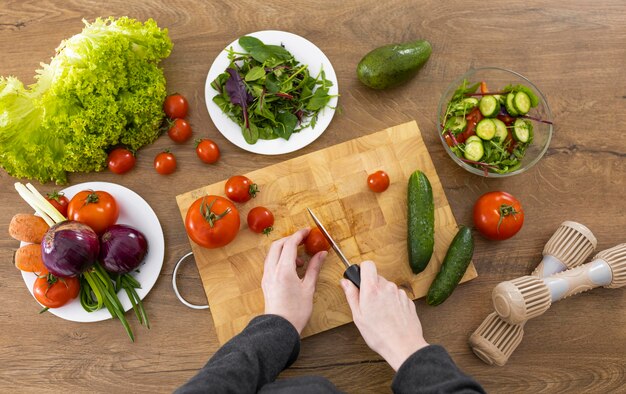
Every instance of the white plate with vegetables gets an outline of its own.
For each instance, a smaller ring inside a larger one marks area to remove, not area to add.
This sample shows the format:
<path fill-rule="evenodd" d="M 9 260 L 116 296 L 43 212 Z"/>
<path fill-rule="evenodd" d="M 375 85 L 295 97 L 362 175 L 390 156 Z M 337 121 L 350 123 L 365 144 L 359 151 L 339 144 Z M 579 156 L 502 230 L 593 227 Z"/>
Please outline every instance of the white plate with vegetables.
<path fill-rule="evenodd" d="M 110 193 L 115 199 L 119 208 L 119 217 L 116 224 L 126 224 L 133 227 L 143 233 L 148 243 L 148 251 L 142 264 L 130 274 L 142 285 L 136 292 L 140 299 L 144 298 L 155 284 L 162 268 L 164 256 L 164 240 L 162 228 L 155 213 L 146 201 L 134 191 L 120 185 L 104 182 L 88 182 L 71 186 L 61 191 L 70 199 L 79 192 L 85 190 L 101 190 Z M 81 322 L 95 322 L 110 319 L 112 314 L 105 308 L 92 312 L 87 312 L 82 306 L 78 297 L 61 307 L 48 309 L 48 312 L 66 320 Z M 33 294 L 33 285 L 36 278 L 35 274 L 22 271 L 22 276 L 29 291 Z M 124 291 L 119 291 L 118 296 L 125 311 L 129 310 L 132 306 L 129 298 Z"/>
<path fill-rule="evenodd" d="M 258 154 L 273 155 L 288 153 L 303 148 L 317 139 L 329 125 L 335 112 L 338 94 L 338 84 L 335 72 L 329 60 L 317 46 L 302 37 L 288 32 L 267 30 L 251 33 L 232 42 L 217 56 L 208 73 L 205 88 L 205 97 L 209 114 L 221 134 L 231 142 L 242 149 Z"/>

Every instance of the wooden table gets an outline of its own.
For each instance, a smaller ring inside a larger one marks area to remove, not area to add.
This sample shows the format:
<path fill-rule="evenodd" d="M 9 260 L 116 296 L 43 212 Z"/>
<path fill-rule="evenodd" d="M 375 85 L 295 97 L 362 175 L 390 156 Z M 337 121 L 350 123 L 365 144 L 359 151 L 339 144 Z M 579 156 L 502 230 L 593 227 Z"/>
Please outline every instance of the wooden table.
<path fill-rule="evenodd" d="M 529 273 L 539 261 L 543 245 L 562 220 L 582 221 L 598 236 L 598 250 L 626 241 L 626 147 L 622 125 L 626 114 L 626 11 L 621 0 L 543 2 L 510 0 L 504 5 L 473 1 L 324 1 L 309 2 L 279 1 L 264 3 L 253 1 L 124 1 L 120 2 L 4 1 L 0 15 L 0 75 L 15 75 L 29 84 L 40 61 L 48 61 L 60 41 L 82 30 L 81 18 L 128 15 L 140 19 L 155 18 L 161 27 L 167 27 L 175 45 L 171 56 L 163 64 L 170 91 L 184 93 L 190 100 L 190 119 L 197 137 L 210 137 L 218 143 L 224 156 L 216 166 L 201 165 L 190 143 L 175 147 L 166 136 L 139 152 L 137 168 L 125 177 L 108 172 L 71 175 L 70 184 L 96 180 L 119 183 L 139 192 L 157 212 L 165 232 L 166 256 L 159 281 L 144 301 L 154 327 L 148 332 L 131 319 L 138 341 L 131 345 L 117 321 L 83 324 L 64 321 L 50 314 L 37 315 L 38 308 L 11 262 L 18 244 L 3 230 L 0 236 L 0 349 L 0 387 L 9 391 L 170 391 L 190 378 L 219 347 L 209 311 L 192 311 L 178 302 L 171 288 L 171 274 L 175 261 L 190 249 L 175 202 L 174 195 L 413 119 L 418 121 L 458 223 L 471 223 L 472 203 L 484 192 L 501 189 L 516 195 L 524 205 L 527 219 L 520 234 L 505 242 L 489 242 L 478 236 L 474 258 L 480 277 L 460 287 L 448 301 L 435 309 L 418 300 L 416 304 L 428 342 L 444 344 L 460 367 L 493 392 L 617 391 L 626 379 L 626 291 L 599 289 L 554 305 L 547 313 L 527 325 L 524 340 L 504 368 L 486 366 L 469 351 L 467 337 L 491 310 L 490 292 L 498 282 Z M 339 77 L 341 110 L 322 137 L 301 151 L 277 157 L 252 155 L 233 146 L 218 133 L 207 114 L 204 99 L 204 81 L 210 64 L 223 47 L 241 34 L 264 29 L 287 30 L 308 38 L 327 54 Z M 449 159 L 436 136 L 436 109 L 441 93 L 448 83 L 471 67 L 496 66 L 513 69 L 530 78 L 546 95 L 555 117 L 555 134 L 546 156 L 529 172 L 504 180 L 486 179 L 468 174 Z M 299 360 L 280 376 L 323 375 L 347 392 L 387 392 L 394 372 L 379 356 L 368 349 L 353 323 L 303 340 Z M 433 55 L 416 79 L 399 88 L 382 92 L 372 91 L 359 84 L 354 71 L 361 56 L 378 45 L 426 37 L 433 45 Z M 13 190 L 14 179 L 0 171 L 0 226 L 5 229 L 14 213 L 30 211 Z M 151 169 L 155 154 L 170 146 L 179 158 L 179 170 L 166 179 Z M 184 296 L 199 304 L 205 296 L 192 263 L 180 273 Z M 38 188 L 46 193 L 56 187 L 48 183 Z"/>

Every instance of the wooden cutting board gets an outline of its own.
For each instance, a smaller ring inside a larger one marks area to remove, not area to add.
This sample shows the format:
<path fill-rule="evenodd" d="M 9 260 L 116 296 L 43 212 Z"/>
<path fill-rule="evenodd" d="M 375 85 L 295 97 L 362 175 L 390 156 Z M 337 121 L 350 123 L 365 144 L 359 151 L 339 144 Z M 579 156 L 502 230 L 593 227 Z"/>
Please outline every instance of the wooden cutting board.
<path fill-rule="evenodd" d="M 245 174 L 259 186 L 260 193 L 248 203 L 238 205 L 241 219 L 241 229 L 236 239 L 221 249 L 205 249 L 190 241 L 210 307 L 219 341 L 222 344 L 241 331 L 251 319 L 264 312 L 264 301 L 261 286 L 264 258 L 271 242 L 302 228 L 314 225 L 306 210 L 306 206 L 313 210 L 350 260 L 357 263 L 368 259 L 376 261 L 380 274 L 404 288 L 412 299 L 424 296 L 438 271 L 447 249 L 457 230 L 457 224 L 417 125 L 414 121 L 390 128 Z M 429 178 L 433 190 L 435 207 L 435 250 L 427 269 L 418 275 L 414 275 L 408 266 L 407 247 L 406 199 L 408 178 L 418 168 Z M 315 297 L 312 317 L 302 336 L 306 337 L 351 322 L 352 317 L 339 282 L 345 267 L 331 250 L 321 271 Z M 247 227 L 246 218 L 249 210 L 260 205 L 269 208 L 275 215 L 275 229 L 269 237 L 251 232 Z M 208 194 L 224 195 L 224 181 L 176 196 L 183 220 L 189 207 L 196 199 Z M 369 191 L 366 181 L 367 175 L 378 170 L 385 170 L 389 175 L 391 184 L 387 191 L 379 194 Z M 461 282 L 475 278 L 478 274 L 471 263 Z"/>

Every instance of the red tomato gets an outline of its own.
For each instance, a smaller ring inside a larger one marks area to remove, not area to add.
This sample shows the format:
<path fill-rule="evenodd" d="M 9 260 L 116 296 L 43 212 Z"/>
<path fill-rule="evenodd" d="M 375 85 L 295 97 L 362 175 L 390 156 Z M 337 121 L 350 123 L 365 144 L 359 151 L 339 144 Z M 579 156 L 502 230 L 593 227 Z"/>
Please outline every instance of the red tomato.
<path fill-rule="evenodd" d="M 313 227 L 307 237 L 304 241 L 305 249 L 306 253 L 312 256 L 321 251 L 327 251 L 330 249 L 330 245 L 318 227 Z"/>
<path fill-rule="evenodd" d="M 449 147 L 453 147 L 454 145 L 454 143 L 451 137 L 447 134 L 445 134 L 444 137 L 444 139 L 446 143 Z"/>
<path fill-rule="evenodd" d="M 170 152 L 166 150 L 158 154 L 155 158 L 154 163 L 154 167 L 157 172 L 162 175 L 167 175 L 172 173 L 176 170 L 177 164 L 175 156 Z"/>
<path fill-rule="evenodd" d="M 220 156 L 220 152 L 219 148 L 216 143 L 209 139 L 197 139 L 196 142 L 196 152 L 201 161 L 205 163 L 210 164 L 214 163 L 218 160 Z"/>
<path fill-rule="evenodd" d="M 65 197 L 63 192 L 58 192 L 54 191 L 50 194 L 47 194 L 47 199 L 65 218 L 67 215 L 67 209 L 69 202 L 69 198 Z"/>
<path fill-rule="evenodd" d="M 35 281 L 33 287 L 33 293 L 37 301 L 46 307 L 51 308 L 57 308 L 62 306 L 71 300 L 77 297 L 79 293 L 80 286 L 78 277 L 58 278 L 51 274 L 46 270 L 44 270 Z"/>
<path fill-rule="evenodd" d="M 116 201 L 112 195 L 104 191 L 98 191 L 86 190 L 78 193 L 70 200 L 68 207 L 68 219 L 77 221 L 87 225 L 93 229 L 100 236 L 107 228 L 116 223 L 119 216 L 119 208 Z"/>
<path fill-rule="evenodd" d="M 178 143 L 183 143 L 190 139 L 192 135 L 192 130 L 190 125 L 185 119 L 177 118 L 169 123 L 168 136 L 174 141 Z"/>
<path fill-rule="evenodd" d="M 482 113 L 480 111 L 478 107 L 470 112 L 466 117 L 467 123 L 467 127 L 465 131 L 456 136 L 456 140 L 460 143 L 464 143 L 470 136 L 475 135 L 475 129 L 478 122 L 483 119 Z"/>
<path fill-rule="evenodd" d="M 192 240 L 199 245 L 210 249 L 224 246 L 231 242 L 236 236 L 239 230 L 240 222 L 239 213 L 233 203 L 223 197 L 211 195 L 197 199 L 190 207 L 186 215 L 185 221 L 185 225 L 187 233 Z"/>
<path fill-rule="evenodd" d="M 368 187 L 374 192 L 380 193 L 386 191 L 390 183 L 390 180 L 386 172 L 382 171 L 378 171 L 369 175 L 367 179 Z"/>
<path fill-rule="evenodd" d="M 177 93 L 167 96 L 164 102 L 163 108 L 166 114 L 170 119 L 181 118 L 186 117 L 188 110 L 188 103 L 185 97 L 180 94 Z"/>
<path fill-rule="evenodd" d="M 473 214 L 474 224 L 477 230 L 485 237 L 494 240 L 505 240 L 515 235 L 522 227 L 524 220 L 524 213 L 521 205 L 519 201 L 509 193 L 498 191 L 485 193 L 477 200 L 474 207 Z"/>
<path fill-rule="evenodd" d="M 254 232 L 269 235 L 273 229 L 274 221 L 274 216 L 271 211 L 264 207 L 258 206 L 250 210 L 247 217 L 247 222 L 250 229 Z"/>
<path fill-rule="evenodd" d="M 225 185 L 225 192 L 227 197 L 233 201 L 241 203 L 248 201 L 252 198 L 259 192 L 257 184 L 253 183 L 249 178 L 240 175 L 236 175 L 228 179 Z"/>
<path fill-rule="evenodd" d="M 135 166 L 136 160 L 135 155 L 129 150 L 125 148 L 120 147 L 113 150 L 109 153 L 108 158 L 108 167 L 113 173 L 118 174 L 123 174 L 131 170 Z"/>

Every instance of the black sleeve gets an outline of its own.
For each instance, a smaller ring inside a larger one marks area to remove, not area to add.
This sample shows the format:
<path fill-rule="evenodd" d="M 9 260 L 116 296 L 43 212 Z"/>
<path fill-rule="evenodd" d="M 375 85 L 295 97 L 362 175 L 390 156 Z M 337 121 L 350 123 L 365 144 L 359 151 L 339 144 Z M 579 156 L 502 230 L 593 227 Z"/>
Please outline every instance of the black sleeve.
<path fill-rule="evenodd" d="M 401 366 L 398 370 L 392 382 L 393 393 L 485 393 L 482 387 L 472 378 L 460 371 L 443 347 L 436 345 L 431 345 L 417 351 L 408 358 Z"/>
<path fill-rule="evenodd" d="M 297 331 L 289 321 L 277 315 L 262 315 L 253 319 L 241 333 L 233 338 L 220 348 L 200 371 L 184 385 L 177 389 L 175 393 L 198 393 L 202 392 L 223 393 L 255 393 L 266 383 L 274 381 L 280 372 L 292 364 L 297 358 L 300 347 L 300 339 Z"/>

